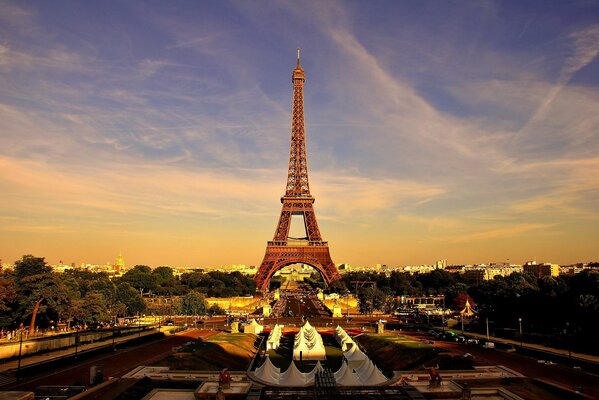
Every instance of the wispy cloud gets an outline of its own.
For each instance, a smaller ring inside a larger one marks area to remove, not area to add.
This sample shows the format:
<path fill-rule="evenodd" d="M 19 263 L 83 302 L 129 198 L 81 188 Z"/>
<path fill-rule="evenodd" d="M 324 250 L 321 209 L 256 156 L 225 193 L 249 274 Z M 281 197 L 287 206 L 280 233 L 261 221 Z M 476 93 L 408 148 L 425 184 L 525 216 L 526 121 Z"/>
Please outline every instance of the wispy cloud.
<path fill-rule="evenodd" d="M 3 38 L 0 42 L 0 156 L 3 227 L 19 234 L 0 236 L 0 254 L 18 236 L 20 248 L 28 245 L 26 232 L 39 239 L 39 249 L 49 252 L 56 243 L 51 237 L 78 241 L 77 232 L 85 231 L 109 248 L 112 230 L 142 253 L 158 251 L 143 245 L 144 240 L 155 245 L 176 236 L 181 243 L 201 238 L 211 250 L 242 234 L 243 252 L 229 257 L 260 258 L 263 240 L 269 239 L 281 206 L 277 201 L 283 190 L 289 145 L 291 94 L 290 76 L 296 46 L 304 49 L 303 63 L 308 75 L 305 96 L 311 188 L 316 199 L 316 212 L 330 236 L 339 238 L 343 261 L 366 260 L 370 244 L 387 263 L 404 262 L 397 240 L 419 242 L 411 251 L 420 262 L 429 262 L 431 246 L 454 257 L 494 253 L 493 240 L 517 247 L 534 235 L 547 238 L 547 230 L 573 246 L 578 232 L 589 232 L 599 215 L 596 153 L 599 149 L 599 96 L 593 76 L 589 85 L 575 79 L 585 68 L 596 68 L 599 38 L 598 24 L 555 23 L 551 9 L 515 15 L 508 5 L 495 4 L 424 7 L 391 2 L 373 6 L 335 2 L 306 2 L 302 8 L 291 2 L 274 2 L 260 8 L 242 3 L 201 3 L 188 8 L 123 5 L 107 20 L 85 4 L 56 23 L 54 13 L 44 4 L 0 3 Z M 178 253 L 191 252 L 201 259 L 201 251 L 190 245 Z M 353 245 L 358 239 L 364 246 L 360 251 Z M 567 5 L 584 11 L 588 5 Z M 504 15 L 513 17 L 506 28 Z"/>
<path fill-rule="evenodd" d="M 569 36 L 573 43 L 572 54 L 566 58 L 559 77 L 557 81 L 551 88 L 537 109 L 523 129 L 524 131 L 544 118 L 549 108 L 560 92 L 571 80 L 574 74 L 592 62 L 597 56 L 599 52 L 599 24 L 595 24 L 579 31 L 574 32 Z"/>
<path fill-rule="evenodd" d="M 540 231 L 552 235 L 556 234 L 551 230 L 556 224 L 544 224 L 526 223 L 524 224 L 516 224 L 511 226 L 496 228 L 488 230 L 484 230 L 467 234 L 459 235 L 459 234 L 444 238 L 444 240 L 455 243 L 462 243 L 482 241 L 486 241 L 494 239 L 508 238 L 512 239 L 520 237 L 533 232 L 538 235 Z"/>

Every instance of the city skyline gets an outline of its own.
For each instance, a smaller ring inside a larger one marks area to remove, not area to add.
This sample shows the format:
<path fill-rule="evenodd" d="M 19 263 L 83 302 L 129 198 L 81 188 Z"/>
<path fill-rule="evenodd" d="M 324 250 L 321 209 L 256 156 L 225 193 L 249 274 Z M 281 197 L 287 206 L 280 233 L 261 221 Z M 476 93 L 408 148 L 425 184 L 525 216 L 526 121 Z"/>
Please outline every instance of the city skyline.
<path fill-rule="evenodd" d="M 9 263 L 28 253 L 47 258 L 48 263 L 112 260 L 121 248 L 128 265 L 259 265 L 266 241 L 271 240 L 285 186 L 291 122 L 291 77 L 297 47 L 302 48 L 302 65 L 306 73 L 305 98 L 307 148 L 311 188 L 323 237 L 329 241 L 334 263 L 403 265 L 430 264 L 441 258 L 455 264 L 498 261 L 571 263 L 597 261 L 599 202 L 599 116 L 599 5 L 585 2 L 543 2 L 417 3 L 306 2 L 301 8 L 292 2 L 265 2 L 261 8 L 243 2 L 195 3 L 20 3 L 0 1 L 0 187 L 4 199 L 0 206 L 0 259 Z"/>

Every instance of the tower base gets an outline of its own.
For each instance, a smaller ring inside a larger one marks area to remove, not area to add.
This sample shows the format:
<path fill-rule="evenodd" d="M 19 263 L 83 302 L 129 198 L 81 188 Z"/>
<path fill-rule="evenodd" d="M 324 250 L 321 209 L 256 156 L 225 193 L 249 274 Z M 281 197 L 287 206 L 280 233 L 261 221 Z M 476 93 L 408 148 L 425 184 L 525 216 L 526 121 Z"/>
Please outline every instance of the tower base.
<path fill-rule="evenodd" d="M 327 241 L 269 241 L 267 244 L 265 255 L 260 267 L 254 278 L 258 291 L 266 292 L 269 288 L 270 281 L 275 272 L 288 265 L 298 263 L 302 263 L 310 265 L 321 273 L 326 284 L 329 285 L 333 282 L 341 278 L 331 258 Z"/>

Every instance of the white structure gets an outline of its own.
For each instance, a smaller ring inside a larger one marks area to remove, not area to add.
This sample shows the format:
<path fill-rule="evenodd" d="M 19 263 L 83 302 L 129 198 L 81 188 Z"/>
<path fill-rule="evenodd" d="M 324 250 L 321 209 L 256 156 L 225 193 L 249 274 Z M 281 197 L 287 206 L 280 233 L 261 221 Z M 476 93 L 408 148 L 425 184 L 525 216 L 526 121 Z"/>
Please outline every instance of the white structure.
<path fill-rule="evenodd" d="M 348 364 L 348 367 L 353 368 L 351 369 L 357 368 L 361 365 L 366 361 L 370 361 L 366 354 L 360 350 L 358 346 L 354 344 L 348 350 L 344 352 L 344 357 Z"/>
<path fill-rule="evenodd" d="M 255 370 L 255 375 L 260 379 L 270 384 L 277 385 L 280 379 L 280 369 L 274 366 L 270 360 L 271 359 L 267 356 L 264 362 L 260 367 Z"/>
<path fill-rule="evenodd" d="M 279 347 L 282 334 L 282 331 L 283 325 L 280 325 L 276 324 L 271 331 L 267 339 L 266 350 L 275 350 Z"/>
<path fill-rule="evenodd" d="M 293 359 L 289 367 L 285 372 L 281 374 L 278 384 L 280 386 L 309 386 L 309 372 L 308 374 L 300 372 L 296 365 Z M 312 376 L 312 385 L 314 381 L 314 376 Z"/>
<path fill-rule="evenodd" d="M 322 360 L 326 359 L 326 351 L 321 336 L 314 327 L 313 328 L 307 320 L 306 322 L 295 336 L 293 351 L 293 360 Z"/>
<path fill-rule="evenodd" d="M 244 324 L 244 333 L 248 333 L 259 334 L 263 331 L 263 326 L 258 323 L 257 323 L 255 319 L 252 319 L 249 324 Z"/>
<path fill-rule="evenodd" d="M 336 340 L 341 347 L 342 351 L 344 352 L 348 351 L 351 347 L 355 346 L 355 343 L 351 337 L 345 332 L 343 328 L 338 325 L 335 329 L 334 336 Z"/>

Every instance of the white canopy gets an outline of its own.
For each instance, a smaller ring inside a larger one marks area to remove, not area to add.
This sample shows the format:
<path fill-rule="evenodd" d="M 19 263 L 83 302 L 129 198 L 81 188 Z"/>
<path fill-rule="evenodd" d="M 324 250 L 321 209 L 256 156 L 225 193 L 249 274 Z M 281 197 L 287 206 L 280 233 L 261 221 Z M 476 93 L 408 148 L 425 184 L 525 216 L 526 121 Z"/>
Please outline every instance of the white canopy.
<path fill-rule="evenodd" d="M 299 332 L 295 335 L 293 353 L 293 360 L 299 360 L 300 358 L 303 360 L 322 360 L 326 359 L 326 353 L 322 338 L 315 328 L 310 325 L 307 320 L 306 323 L 300 328 Z"/>
<path fill-rule="evenodd" d="M 279 347 L 282 334 L 282 331 L 283 325 L 280 325 L 276 324 L 271 331 L 267 340 L 267 350 L 273 349 L 275 350 Z"/>
<path fill-rule="evenodd" d="M 358 375 L 359 376 L 369 376 L 373 369 L 376 368 L 372 361 L 369 359 L 362 361 L 361 364 L 354 366 L 353 369 Z"/>
<path fill-rule="evenodd" d="M 348 351 L 344 352 L 344 357 L 348 363 L 350 368 L 356 368 L 360 365 L 366 360 L 369 360 L 365 353 L 360 350 L 357 345 L 354 344 Z"/>
<path fill-rule="evenodd" d="M 247 333 L 251 333 L 258 334 L 262 332 L 263 330 L 263 326 L 258 323 L 257 323 L 255 319 L 251 319 L 250 323 L 244 325 L 244 332 Z"/>
<path fill-rule="evenodd" d="M 307 386 L 307 378 L 305 374 L 300 372 L 296 366 L 294 361 L 292 360 L 290 365 L 288 369 L 280 375 L 280 378 L 278 384 L 281 386 Z"/>
<path fill-rule="evenodd" d="M 361 381 L 363 385 L 378 385 L 387 381 L 388 380 L 377 367 L 373 365 L 373 367 L 368 375 L 359 375 L 360 381 Z"/>
<path fill-rule="evenodd" d="M 280 369 L 272 364 L 269 357 L 267 356 L 264 362 L 260 367 L 255 370 L 255 375 L 262 380 L 272 384 L 278 384 L 280 377 Z"/>
<path fill-rule="evenodd" d="M 342 364 L 338 371 L 334 372 L 334 376 L 336 380 L 336 381 L 345 374 L 345 372 L 348 368 L 347 364 L 346 362 L 342 362 Z"/>
<path fill-rule="evenodd" d="M 360 386 L 363 384 L 356 374 L 349 368 L 346 367 L 341 373 L 343 374 L 335 375 L 336 383 L 342 386 Z"/>

